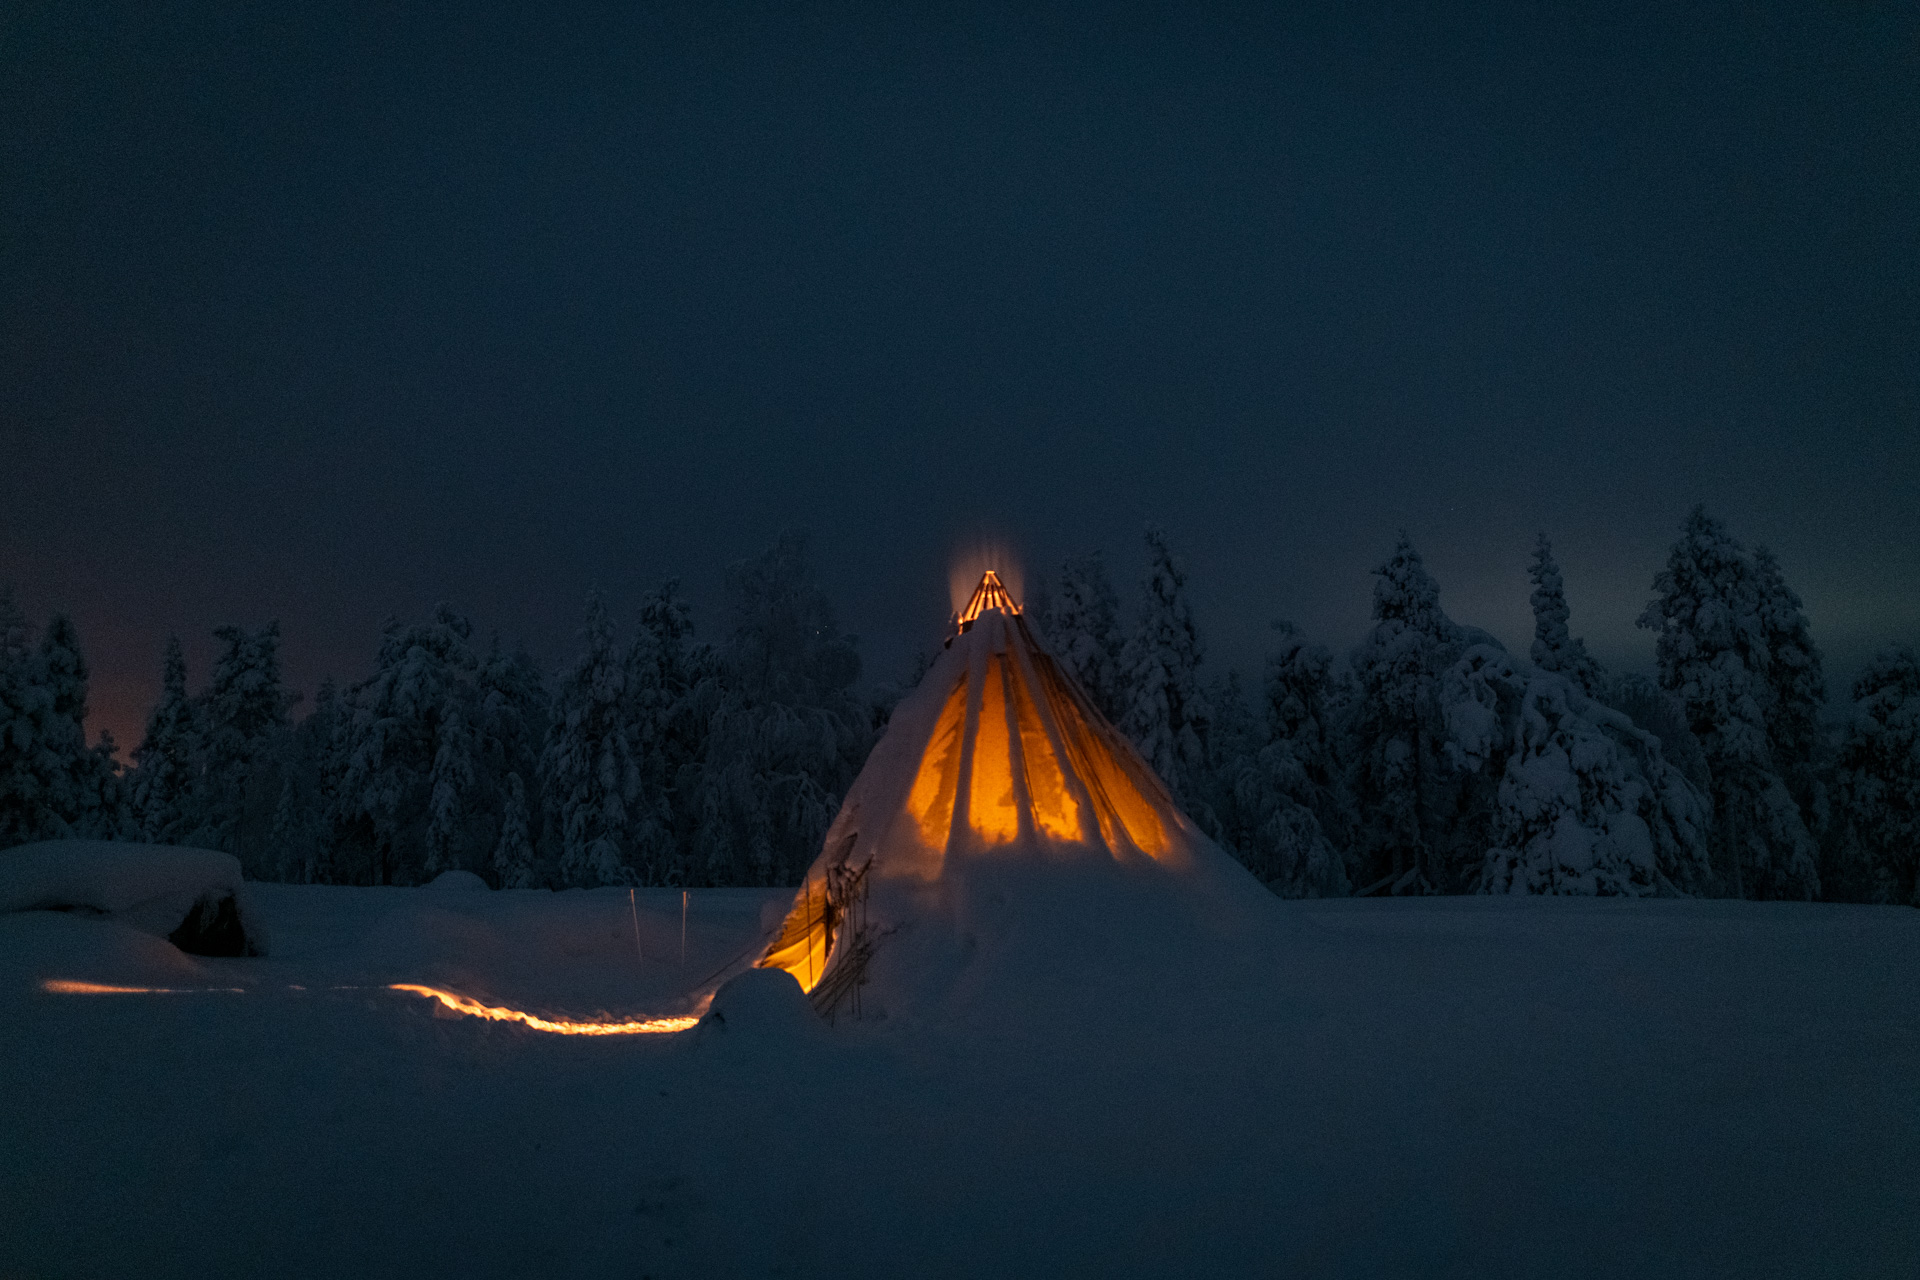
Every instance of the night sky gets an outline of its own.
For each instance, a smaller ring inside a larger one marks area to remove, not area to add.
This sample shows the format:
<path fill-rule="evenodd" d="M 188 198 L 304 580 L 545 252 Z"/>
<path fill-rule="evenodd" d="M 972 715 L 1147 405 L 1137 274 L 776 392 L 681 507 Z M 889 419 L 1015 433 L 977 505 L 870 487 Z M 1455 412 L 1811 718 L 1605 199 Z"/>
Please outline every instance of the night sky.
<path fill-rule="evenodd" d="M 281 619 L 290 681 L 366 674 L 385 615 L 421 616 L 442 598 L 557 662 L 596 583 L 623 618 L 662 577 L 682 576 L 707 635 L 721 631 L 724 567 L 799 524 L 875 679 L 904 675 L 912 650 L 938 642 L 955 552 L 985 539 L 1015 547 L 1031 573 L 1097 546 L 1132 595 L 1145 522 L 1163 523 L 1186 562 L 1213 664 L 1254 673 L 1276 615 L 1343 651 L 1365 628 L 1373 567 L 1405 526 L 1428 557 L 1450 612 L 1525 650 L 1529 544 L 1544 527 L 1565 566 L 1574 627 L 1609 664 L 1649 668 L 1653 638 L 1632 625 L 1686 509 L 1703 500 L 1747 541 L 1773 544 L 1839 677 L 1885 641 L 1920 640 L 1920 29 L 1912 5 L 1534 6 L 1377 5 L 1277 20 L 1272 6 L 1068 7 L 745 5 L 176 6 L 14 2 L 0 9 L 0 571 L 34 616 L 73 611 L 95 667 L 95 722 L 135 741 L 173 630 L 203 679 L 214 625 Z"/>

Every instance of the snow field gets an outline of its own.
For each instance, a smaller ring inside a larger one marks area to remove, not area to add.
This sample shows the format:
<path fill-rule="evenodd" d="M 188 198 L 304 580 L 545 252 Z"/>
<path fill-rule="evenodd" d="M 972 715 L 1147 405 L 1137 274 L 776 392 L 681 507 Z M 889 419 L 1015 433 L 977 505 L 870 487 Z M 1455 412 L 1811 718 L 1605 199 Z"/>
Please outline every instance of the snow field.
<path fill-rule="evenodd" d="M 783 1030 L 779 999 L 739 1000 L 743 1018 L 678 1036 L 586 1040 L 464 1018 L 379 985 L 414 980 L 568 1016 L 657 1014 L 680 997 L 678 892 L 640 891 L 641 962 L 624 891 L 474 893 L 250 885 L 275 941 L 266 959 L 201 960 L 110 922 L 39 912 L 0 917 L 0 1212 L 3 1267 L 31 1275 L 1007 1275 L 1912 1276 L 1920 1265 L 1920 914 L 1909 909 L 1674 900 L 1275 901 L 1216 937 L 1183 925 L 1151 939 L 1080 916 L 1054 945 L 1030 926 L 1060 905 L 1041 892 L 997 928 L 984 910 L 943 998 L 818 1033 Z M 758 938 L 778 891 L 694 891 L 685 972 L 704 973 Z M 56 996 L 38 989 L 49 976 L 128 985 L 243 987 L 244 994 Z"/>

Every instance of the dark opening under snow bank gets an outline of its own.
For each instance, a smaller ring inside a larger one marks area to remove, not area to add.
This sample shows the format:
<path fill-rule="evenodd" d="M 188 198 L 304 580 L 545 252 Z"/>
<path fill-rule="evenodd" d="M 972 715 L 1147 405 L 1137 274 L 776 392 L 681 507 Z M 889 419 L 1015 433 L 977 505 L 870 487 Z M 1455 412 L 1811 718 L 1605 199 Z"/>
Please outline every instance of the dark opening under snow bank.
<path fill-rule="evenodd" d="M 237 859 L 214 850 L 101 841 L 43 841 L 0 851 L 0 913 L 46 910 L 105 916 L 136 929 L 165 938 L 185 952 L 220 957 L 266 955 L 268 938 L 255 910 L 250 907 Z"/>

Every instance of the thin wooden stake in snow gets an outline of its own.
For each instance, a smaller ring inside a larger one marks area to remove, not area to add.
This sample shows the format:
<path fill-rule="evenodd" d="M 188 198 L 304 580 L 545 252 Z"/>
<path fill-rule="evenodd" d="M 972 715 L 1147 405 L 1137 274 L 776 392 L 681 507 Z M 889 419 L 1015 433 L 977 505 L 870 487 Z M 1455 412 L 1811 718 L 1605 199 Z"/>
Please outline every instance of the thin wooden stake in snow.
<path fill-rule="evenodd" d="M 684 969 L 686 956 L 686 938 L 688 903 L 688 891 L 683 888 L 683 913 L 682 920 L 681 953 L 680 959 L 682 968 Z"/>
<path fill-rule="evenodd" d="M 634 890 L 630 887 L 629 894 L 636 944 L 636 951 L 640 963 L 644 966 L 644 953 L 641 946 L 641 939 L 637 916 L 637 907 L 635 903 Z"/>

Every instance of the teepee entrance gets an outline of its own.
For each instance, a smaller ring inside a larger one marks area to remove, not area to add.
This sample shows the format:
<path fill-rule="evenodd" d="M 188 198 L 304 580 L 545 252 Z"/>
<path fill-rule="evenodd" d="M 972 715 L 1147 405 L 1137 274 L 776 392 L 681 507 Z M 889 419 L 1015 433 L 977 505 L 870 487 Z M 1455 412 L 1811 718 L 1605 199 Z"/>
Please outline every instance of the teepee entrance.
<path fill-rule="evenodd" d="M 778 934 L 758 964 L 791 972 L 824 1012 L 854 995 L 884 935 L 912 916 L 939 912 L 940 890 L 973 865 L 1087 859 L 1156 864 L 1173 873 L 1192 866 L 1196 858 L 1225 857 L 1182 815 L 1162 781 L 1041 644 L 996 573 L 988 571 L 956 619 L 957 631 L 919 686 L 901 705 L 848 795 Z"/>

